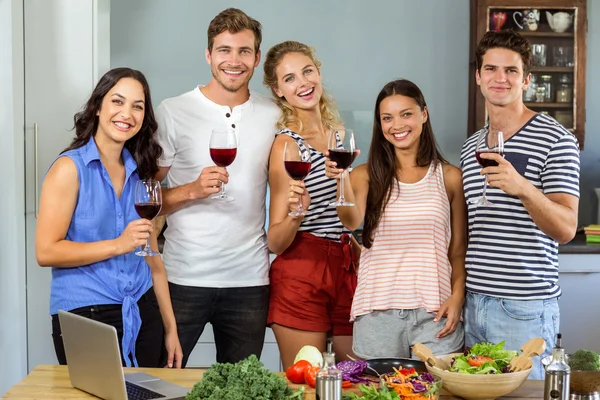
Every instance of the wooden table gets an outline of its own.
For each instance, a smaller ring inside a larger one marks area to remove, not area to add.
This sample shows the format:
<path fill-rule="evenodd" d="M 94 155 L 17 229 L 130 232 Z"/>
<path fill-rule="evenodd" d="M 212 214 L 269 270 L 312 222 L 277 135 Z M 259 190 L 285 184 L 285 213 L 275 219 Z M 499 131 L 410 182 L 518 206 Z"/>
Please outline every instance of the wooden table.
<path fill-rule="evenodd" d="M 28 376 L 19 383 L 13 386 L 2 398 L 7 399 L 94 399 L 95 397 L 73 388 L 70 383 L 67 367 L 55 365 L 38 365 Z M 205 370 L 195 369 L 185 369 L 181 370 L 169 369 L 137 368 L 124 368 L 125 373 L 138 372 L 145 372 L 170 382 L 190 388 L 201 379 Z M 543 381 L 527 381 L 521 387 L 511 394 L 499 399 L 522 400 L 543 400 Z M 304 400 L 314 400 L 314 389 L 306 388 Z M 443 392 L 440 400 L 455 400 L 459 398 L 447 394 L 447 392 Z"/>

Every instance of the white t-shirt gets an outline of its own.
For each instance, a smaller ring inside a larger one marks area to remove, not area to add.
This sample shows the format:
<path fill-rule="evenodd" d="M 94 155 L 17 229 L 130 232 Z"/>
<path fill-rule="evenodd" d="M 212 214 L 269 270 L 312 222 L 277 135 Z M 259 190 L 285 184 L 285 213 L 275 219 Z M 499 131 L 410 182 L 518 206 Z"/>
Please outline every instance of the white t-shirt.
<path fill-rule="evenodd" d="M 276 131 L 276 124 L 281 111 L 271 100 L 251 91 L 249 101 L 231 109 L 211 101 L 197 88 L 177 97 L 164 100 L 156 109 L 156 117 L 159 125 L 158 140 L 163 149 L 163 154 L 159 161 L 160 167 L 171 167 L 165 179 L 169 188 L 176 187 L 195 181 L 205 167 L 214 166 L 209 151 L 209 142 L 212 129 L 234 127 L 238 136 L 238 148 L 235 160 L 227 169 L 230 177 L 225 192 L 236 199 L 232 202 L 221 202 L 209 198 L 195 201 L 167 216 L 163 258 L 169 281 L 181 285 L 201 287 L 249 287 L 269 284 L 269 261 L 265 230 L 265 201 L 268 176 L 269 155 Z"/>

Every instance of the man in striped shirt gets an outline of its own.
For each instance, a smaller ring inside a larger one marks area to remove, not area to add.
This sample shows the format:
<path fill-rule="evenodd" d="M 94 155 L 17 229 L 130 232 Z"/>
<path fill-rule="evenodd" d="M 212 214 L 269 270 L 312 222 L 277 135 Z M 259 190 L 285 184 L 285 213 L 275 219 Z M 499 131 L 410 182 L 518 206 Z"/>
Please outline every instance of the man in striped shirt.
<path fill-rule="evenodd" d="M 506 341 L 505 349 L 517 350 L 528 340 L 534 337 L 544 337 L 547 345 L 546 354 L 550 354 L 559 326 L 559 309 L 557 300 L 561 293 L 558 283 L 558 243 L 567 243 L 575 236 L 579 194 L 579 150 L 576 138 L 567 130 L 548 115 L 539 114 L 527 108 L 522 101 L 522 94 L 530 82 L 531 51 L 529 42 L 517 33 L 510 31 L 486 32 L 479 43 L 476 54 L 477 62 L 476 80 L 485 99 L 490 124 L 484 128 L 492 134 L 504 133 L 504 158 L 499 154 L 490 153 L 482 154 L 482 158 L 495 161 L 498 165 L 481 168 L 475 155 L 478 134 L 471 136 L 464 144 L 461 155 L 464 191 L 468 207 L 469 238 L 466 259 L 467 279 L 466 283 L 467 293 L 464 311 L 466 347 L 484 341 L 496 343 Z M 536 357 L 530 379 L 543 379 L 543 367 Z M 487 174 L 487 197 L 493 205 L 475 205 L 486 182 Z"/>

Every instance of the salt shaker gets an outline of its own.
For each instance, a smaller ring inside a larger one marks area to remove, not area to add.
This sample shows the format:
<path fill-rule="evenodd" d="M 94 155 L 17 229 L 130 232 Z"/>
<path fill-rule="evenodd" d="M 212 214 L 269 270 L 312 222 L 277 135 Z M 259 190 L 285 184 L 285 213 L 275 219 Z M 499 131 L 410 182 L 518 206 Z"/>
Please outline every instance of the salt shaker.
<path fill-rule="evenodd" d="M 565 354 L 564 349 L 561 344 L 562 340 L 562 335 L 558 332 L 556 339 L 556 343 L 553 349 L 552 360 L 546 367 L 545 373 L 544 392 L 544 400 L 569 400 L 570 396 L 570 390 L 569 386 L 570 380 L 570 367 L 565 361 Z"/>
<path fill-rule="evenodd" d="M 327 344 L 327 351 L 323 353 L 324 365 L 317 373 L 316 382 L 316 400 L 341 400 L 342 394 L 342 375 L 341 371 L 337 369 L 335 361 L 335 355 L 332 350 L 332 343 L 330 338 Z"/>

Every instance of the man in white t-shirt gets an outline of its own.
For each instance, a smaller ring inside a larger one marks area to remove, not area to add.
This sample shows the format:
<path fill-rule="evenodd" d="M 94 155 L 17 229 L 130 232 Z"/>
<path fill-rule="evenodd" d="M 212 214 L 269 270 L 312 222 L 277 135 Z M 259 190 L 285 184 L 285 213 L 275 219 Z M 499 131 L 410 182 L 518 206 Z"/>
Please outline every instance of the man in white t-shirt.
<path fill-rule="evenodd" d="M 231 8 L 218 14 L 209 25 L 206 58 L 214 75 L 207 86 L 199 86 L 179 96 L 165 100 L 157 107 L 158 138 L 163 150 L 157 179 L 166 178 L 167 189 L 163 191 L 163 214 L 168 214 L 163 259 L 167 272 L 172 303 L 183 353 L 183 367 L 208 322 L 213 326 L 218 362 L 236 362 L 252 354 L 260 357 L 264 340 L 269 297 L 269 258 L 264 228 L 269 155 L 280 111 L 270 99 L 249 91 L 248 84 L 260 60 L 261 24 L 240 10 Z M 226 168 L 215 166 L 209 151 L 212 129 L 234 129 L 238 140 L 237 154 L 232 164 Z M 226 194 L 235 200 L 228 202 L 217 200 L 210 197 L 220 191 L 222 184 L 226 184 Z"/>

